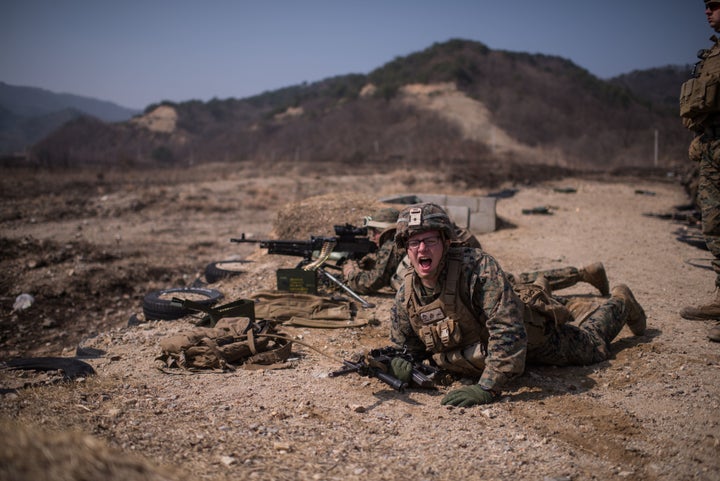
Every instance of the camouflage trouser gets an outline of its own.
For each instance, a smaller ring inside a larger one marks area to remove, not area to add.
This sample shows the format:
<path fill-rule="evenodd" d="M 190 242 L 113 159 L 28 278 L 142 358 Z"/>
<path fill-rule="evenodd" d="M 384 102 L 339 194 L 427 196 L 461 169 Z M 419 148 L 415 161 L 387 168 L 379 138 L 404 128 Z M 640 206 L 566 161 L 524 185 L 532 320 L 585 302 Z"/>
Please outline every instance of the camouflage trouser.
<path fill-rule="evenodd" d="M 558 324 L 536 315 L 526 315 L 525 323 L 528 339 L 527 362 L 532 363 L 562 366 L 569 365 L 586 365 L 595 363 L 605 360 L 610 354 L 609 348 L 612 341 L 625 325 L 627 314 L 624 303 L 620 298 L 612 297 L 606 300 L 579 325 L 572 323 Z"/>
<path fill-rule="evenodd" d="M 580 282 L 580 275 L 579 270 L 575 267 L 564 267 L 550 270 L 522 273 L 518 275 L 511 274 L 507 274 L 511 283 L 516 284 L 534 283 L 540 275 L 543 275 L 549 283 L 552 291 L 558 290 L 575 285 Z"/>
<path fill-rule="evenodd" d="M 708 140 L 701 138 L 699 145 L 699 177 L 697 203 L 701 211 L 702 221 L 702 231 L 708 248 L 714 258 L 712 265 L 716 275 L 715 285 L 720 288 L 720 139 Z"/>

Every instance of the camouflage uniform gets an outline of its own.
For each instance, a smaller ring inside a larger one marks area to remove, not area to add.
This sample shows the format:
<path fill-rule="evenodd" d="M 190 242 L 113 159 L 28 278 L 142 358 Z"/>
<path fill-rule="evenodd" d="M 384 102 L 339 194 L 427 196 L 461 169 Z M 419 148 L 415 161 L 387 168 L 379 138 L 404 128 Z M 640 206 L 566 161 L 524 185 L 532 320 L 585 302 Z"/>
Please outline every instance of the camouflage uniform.
<path fill-rule="evenodd" d="M 698 163 L 699 171 L 697 202 L 702 214 L 702 230 L 709 250 L 714 258 L 712 265 L 716 274 L 715 286 L 720 288 L 720 83 L 717 79 L 720 72 L 720 41 L 714 35 L 712 48 L 700 52 L 700 60 L 696 65 L 691 79 L 684 83 L 681 93 L 680 108 L 684 125 L 696 135 L 689 147 L 689 159 Z M 717 91 L 711 99 L 707 91 Z M 699 90 L 704 93 L 698 95 Z"/>
<path fill-rule="evenodd" d="M 708 249 L 714 257 L 712 264 L 715 275 L 715 299 L 704 305 L 684 307 L 680 312 L 681 317 L 692 320 L 720 320 L 720 260 L 720 40 L 713 35 L 711 48 L 701 50 L 698 54 L 699 60 L 696 64 L 690 79 L 682 84 L 679 104 L 681 117 L 684 125 L 696 135 L 689 147 L 689 158 L 698 164 L 698 177 L 696 203 L 701 210 L 702 231 Z M 716 32 L 720 31 L 718 20 L 719 0 L 705 0 L 705 13 L 709 23 Z M 716 324 L 708 334 L 710 340 L 720 342 L 720 324 Z"/>
<path fill-rule="evenodd" d="M 645 314 L 626 286 L 616 286 L 611 297 L 607 299 L 579 325 L 571 324 L 573 314 L 549 294 L 547 286 L 532 284 L 512 284 L 495 259 L 480 249 L 452 247 L 445 252 L 437 284 L 433 290 L 423 286 L 413 269 L 406 274 L 405 281 L 397 292 L 391 316 L 391 341 L 416 353 L 430 350 L 436 363 L 447 370 L 469 375 L 478 375 L 480 387 L 490 392 L 498 392 L 507 381 L 521 374 L 527 362 L 556 365 L 584 365 L 598 362 L 608 358 L 610 344 L 627 322 L 635 334 L 641 334 L 645 328 Z M 399 228 L 396 240 L 400 249 L 407 239 Z M 438 333 L 431 330 L 442 325 L 452 326 Z M 422 310 L 430 306 L 437 306 L 439 301 L 440 308 L 433 311 Z"/>
<path fill-rule="evenodd" d="M 395 225 L 399 212 L 396 208 L 387 207 L 378 210 L 371 215 L 363 218 L 363 225 L 368 229 L 368 233 L 378 245 L 378 250 L 374 253 L 368 254 L 358 261 L 348 261 L 343 268 L 344 279 L 347 286 L 354 291 L 360 294 L 372 294 L 389 285 L 394 274 L 398 267 L 400 259 L 396 252 L 396 248 L 394 240 L 395 230 Z M 377 233 L 377 239 L 374 239 L 374 233 Z"/>
<path fill-rule="evenodd" d="M 610 344 L 626 323 L 627 310 L 622 299 L 614 296 L 608 299 L 578 326 L 567 322 L 559 322 L 537 309 L 524 304 L 519 295 L 528 284 L 519 284 L 514 287 L 493 257 L 477 249 L 464 249 L 463 271 L 460 286 L 460 297 L 469 300 L 471 310 L 486 331 L 487 344 L 484 348 L 485 352 L 484 367 L 479 383 L 490 390 L 499 390 L 506 381 L 522 373 L 526 362 L 555 365 L 586 365 L 602 361 L 608 357 Z M 425 351 L 425 345 L 410 324 L 410 313 L 406 310 L 405 283 L 397 293 L 391 316 L 391 341 L 415 352 Z M 441 284 L 431 293 L 418 282 L 412 282 L 414 296 L 424 306 L 437 299 L 448 280 L 445 271 L 441 277 Z M 565 314 L 565 320 L 572 320 L 568 310 Z M 555 305 L 556 309 L 562 310 L 561 305 Z"/>
<path fill-rule="evenodd" d="M 554 291 L 573 286 L 581 282 L 586 282 L 594 286 L 599 290 L 601 295 L 605 296 L 609 294 L 609 286 L 604 267 L 599 261 L 579 269 L 577 267 L 569 266 L 560 268 L 522 273 L 518 275 L 508 274 L 509 281 L 514 284 L 530 284 L 536 282 L 541 276 L 545 278 L 549 284 L 550 290 Z"/>
<path fill-rule="evenodd" d="M 380 246 L 376 252 L 365 256 L 357 263 L 357 268 L 355 268 L 346 276 L 345 281 L 346 285 L 359 294 L 369 294 L 374 293 L 391 284 L 391 280 L 397 270 L 400 259 L 396 252 L 396 247 L 393 238 L 395 229 L 391 229 L 392 233 Z"/>

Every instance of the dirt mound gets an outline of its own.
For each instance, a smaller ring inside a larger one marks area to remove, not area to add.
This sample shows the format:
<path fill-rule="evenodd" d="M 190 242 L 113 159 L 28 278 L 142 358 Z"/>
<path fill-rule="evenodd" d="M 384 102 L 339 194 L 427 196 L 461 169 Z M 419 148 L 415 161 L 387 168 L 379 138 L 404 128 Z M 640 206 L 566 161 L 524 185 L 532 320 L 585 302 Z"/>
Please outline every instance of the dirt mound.
<path fill-rule="evenodd" d="M 305 239 L 312 235 L 321 235 L 330 236 L 334 235 L 333 226 L 338 225 L 350 224 L 356 226 L 362 226 L 362 218 L 387 205 L 370 196 L 350 193 L 331 193 L 323 195 L 311 197 L 287 205 L 279 211 L 273 225 L 274 236 L 283 239 Z"/>
<path fill-rule="evenodd" d="M 7 421 L 0 423 L 0 479 L 16 481 L 57 481 L 80 480 L 129 481 L 180 481 L 193 479 L 172 468 L 156 466 L 145 459 L 109 447 L 106 443 L 84 433 L 72 431 L 54 432 Z"/>

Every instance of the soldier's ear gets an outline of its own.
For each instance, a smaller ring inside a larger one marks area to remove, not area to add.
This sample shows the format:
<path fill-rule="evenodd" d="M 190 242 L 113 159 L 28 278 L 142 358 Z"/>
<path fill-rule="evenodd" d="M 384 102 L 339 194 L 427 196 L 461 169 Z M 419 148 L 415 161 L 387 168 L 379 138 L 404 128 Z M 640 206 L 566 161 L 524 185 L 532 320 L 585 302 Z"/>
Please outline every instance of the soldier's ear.
<path fill-rule="evenodd" d="M 446 249 L 450 246 L 452 242 L 450 238 L 449 239 L 445 233 L 446 232 L 440 232 L 440 235 L 442 239 L 444 245 Z"/>

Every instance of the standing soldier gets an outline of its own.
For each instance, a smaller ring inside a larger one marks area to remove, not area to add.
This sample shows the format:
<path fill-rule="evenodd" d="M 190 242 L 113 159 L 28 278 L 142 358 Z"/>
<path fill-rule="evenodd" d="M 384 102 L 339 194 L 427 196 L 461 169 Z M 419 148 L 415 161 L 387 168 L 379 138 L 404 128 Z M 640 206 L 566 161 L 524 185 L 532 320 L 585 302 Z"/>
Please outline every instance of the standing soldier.
<path fill-rule="evenodd" d="M 682 85 L 680 99 L 680 114 L 684 125 L 696 134 L 689 148 L 689 158 L 699 163 L 699 179 L 697 201 L 701 211 L 702 221 L 702 229 L 708 249 L 714 257 L 712 264 L 716 274 L 715 283 L 715 298 L 705 305 L 684 308 L 679 312 L 683 318 L 691 320 L 720 320 L 720 250 L 720 42 L 714 34 L 710 39 L 713 43 L 710 48 L 701 50 L 698 55 L 699 59 L 694 68 L 691 78 Z M 705 0 L 705 14 L 711 28 L 716 32 L 720 32 L 720 0 Z M 713 341 L 720 342 L 720 324 L 711 329 L 708 337 Z"/>
<path fill-rule="evenodd" d="M 427 203 L 407 207 L 399 215 L 395 240 L 399 251 L 408 255 L 412 268 L 408 271 L 396 296 L 391 315 L 391 340 L 412 353 L 429 352 L 439 368 L 466 376 L 479 378 L 479 382 L 450 392 L 442 399 L 442 404 L 461 406 L 490 403 L 497 400 L 506 381 L 523 373 L 526 361 L 560 366 L 593 364 L 607 359 L 611 342 L 626 324 L 635 335 L 644 334 L 647 317 L 627 286 L 619 285 L 610 290 L 612 295 L 578 325 L 572 324 L 573 316 L 566 307 L 550 295 L 547 281 L 540 280 L 533 284 L 512 284 L 494 258 L 478 248 L 451 246 L 455 233 L 447 213 L 439 205 Z M 408 380 L 413 364 L 397 356 L 390 363 L 391 374 L 402 380 Z"/>

